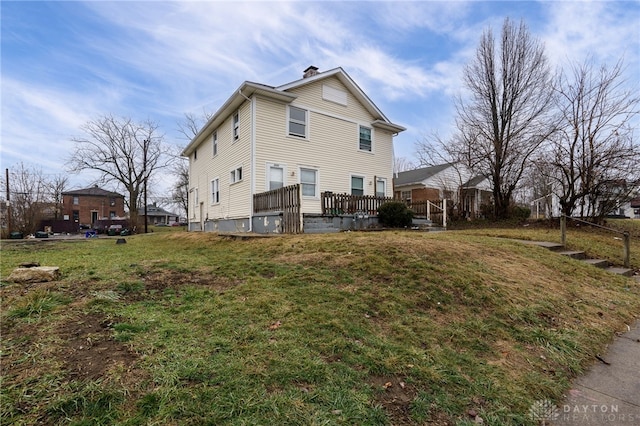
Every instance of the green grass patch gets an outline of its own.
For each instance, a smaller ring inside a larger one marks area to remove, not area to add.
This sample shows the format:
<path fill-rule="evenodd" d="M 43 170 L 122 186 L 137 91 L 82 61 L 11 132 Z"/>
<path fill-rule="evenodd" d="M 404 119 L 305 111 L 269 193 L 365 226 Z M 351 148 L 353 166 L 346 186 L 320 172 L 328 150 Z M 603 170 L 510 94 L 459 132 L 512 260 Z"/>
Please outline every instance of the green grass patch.
<path fill-rule="evenodd" d="M 2 245 L 1 274 L 6 277 L 14 266 L 26 260 L 62 267 L 62 281 L 24 287 L 4 282 L 2 288 L 2 320 L 3 403 L 0 412 L 1 424 L 34 424 L 46 419 L 74 424 L 306 424 L 470 424 L 469 409 L 478 412 L 488 425 L 535 425 L 527 415 L 530 405 L 543 398 L 559 402 L 571 379 L 582 372 L 603 349 L 615 331 L 636 318 L 640 308 L 639 288 L 632 282 L 549 252 L 472 230 L 433 234 L 398 232 L 286 236 L 235 241 L 210 234 L 164 232 L 128 237 L 126 245 L 115 245 L 111 238 L 71 243 L 47 243 L 46 249 L 26 251 L 19 245 Z M 544 240 L 507 230 L 485 232 Z"/>

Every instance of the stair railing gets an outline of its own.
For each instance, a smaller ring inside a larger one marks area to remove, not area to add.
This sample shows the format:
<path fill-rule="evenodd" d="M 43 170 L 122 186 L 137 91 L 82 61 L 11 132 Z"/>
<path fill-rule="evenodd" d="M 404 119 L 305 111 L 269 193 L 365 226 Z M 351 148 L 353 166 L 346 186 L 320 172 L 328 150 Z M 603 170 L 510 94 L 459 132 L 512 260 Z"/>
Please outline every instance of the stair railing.
<path fill-rule="evenodd" d="M 627 231 L 621 231 L 603 226 L 598 224 L 580 219 L 567 216 L 563 214 L 560 217 L 561 239 L 563 246 L 566 246 L 566 233 L 567 227 L 566 222 L 568 218 L 574 221 L 583 223 L 615 233 L 623 235 L 623 262 L 625 268 L 630 268 L 630 233 Z"/>

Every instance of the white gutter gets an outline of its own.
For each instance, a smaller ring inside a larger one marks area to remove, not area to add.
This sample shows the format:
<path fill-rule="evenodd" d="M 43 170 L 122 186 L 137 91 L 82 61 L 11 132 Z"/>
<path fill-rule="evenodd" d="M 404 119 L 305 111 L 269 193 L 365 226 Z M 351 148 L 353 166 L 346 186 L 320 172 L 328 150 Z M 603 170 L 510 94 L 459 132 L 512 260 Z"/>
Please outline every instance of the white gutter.
<path fill-rule="evenodd" d="M 253 196 L 255 192 L 255 183 L 256 179 L 255 175 L 256 165 L 255 153 L 256 147 L 256 133 L 255 129 L 256 115 L 255 96 L 249 98 L 242 93 L 241 89 L 239 89 L 238 93 L 251 103 L 251 126 L 250 135 L 251 133 L 250 152 L 251 173 L 250 186 L 249 211 L 249 228 L 248 232 L 252 232 L 253 208 L 254 208 L 253 201 Z"/>

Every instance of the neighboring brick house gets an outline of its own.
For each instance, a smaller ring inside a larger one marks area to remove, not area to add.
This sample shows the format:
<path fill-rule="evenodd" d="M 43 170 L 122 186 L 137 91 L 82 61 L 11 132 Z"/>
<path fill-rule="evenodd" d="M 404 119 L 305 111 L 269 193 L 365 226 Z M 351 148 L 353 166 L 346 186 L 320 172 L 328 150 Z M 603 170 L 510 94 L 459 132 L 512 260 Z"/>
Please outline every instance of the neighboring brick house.
<path fill-rule="evenodd" d="M 94 223 L 99 220 L 119 218 L 125 218 L 124 196 L 120 194 L 102 189 L 97 186 L 88 188 L 63 192 L 63 204 L 62 213 L 64 221 L 71 221 L 80 226 L 86 226 L 93 227 Z"/>
<path fill-rule="evenodd" d="M 472 172 L 462 165 L 447 163 L 397 173 L 393 180 L 394 190 L 394 198 L 402 200 L 410 204 L 420 203 L 429 200 L 447 199 L 453 202 L 454 212 L 468 218 L 478 218 L 481 214 L 481 205 L 490 203 L 492 194 L 489 182 L 484 176 L 473 176 Z"/>

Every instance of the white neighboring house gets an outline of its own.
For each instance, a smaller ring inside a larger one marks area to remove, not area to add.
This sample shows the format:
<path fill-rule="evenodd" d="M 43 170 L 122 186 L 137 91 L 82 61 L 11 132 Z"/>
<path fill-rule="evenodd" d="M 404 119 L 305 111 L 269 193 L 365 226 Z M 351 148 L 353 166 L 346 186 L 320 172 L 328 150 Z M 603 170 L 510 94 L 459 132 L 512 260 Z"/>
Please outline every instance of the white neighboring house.
<path fill-rule="evenodd" d="M 322 72 L 312 66 L 305 70 L 303 78 L 277 87 L 245 81 L 231 95 L 181 153 L 189 159 L 189 231 L 252 232 L 259 222 L 255 220 L 253 195 L 295 184 L 301 184 L 301 215 L 322 213 L 320 193 L 327 191 L 357 195 L 392 196 L 393 156 L 393 136 L 406 129 L 391 122 L 347 74 L 341 67 Z"/>
<path fill-rule="evenodd" d="M 430 200 L 446 199 L 452 201 L 455 209 L 464 217 L 475 218 L 480 217 L 480 206 L 491 201 L 492 193 L 490 183 L 484 176 L 473 176 L 472 172 L 460 164 L 445 163 L 440 165 L 431 166 L 397 173 L 394 179 L 394 198 L 403 200 L 411 205 Z"/>

